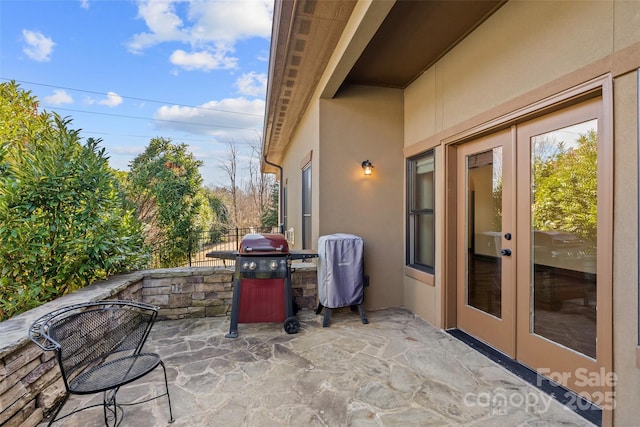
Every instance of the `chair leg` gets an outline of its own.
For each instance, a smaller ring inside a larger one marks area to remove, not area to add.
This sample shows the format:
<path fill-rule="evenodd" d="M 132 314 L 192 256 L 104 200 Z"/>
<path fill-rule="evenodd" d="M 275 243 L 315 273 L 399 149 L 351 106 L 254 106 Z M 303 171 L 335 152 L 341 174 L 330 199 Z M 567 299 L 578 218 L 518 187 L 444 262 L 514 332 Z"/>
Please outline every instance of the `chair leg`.
<path fill-rule="evenodd" d="M 64 397 L 62 401 L 61 401 L 51 419 L 48 424 L 48 427 L 52 425 L 55 421 L 56 418 L 59 414 L 62 408 L 67 401 L 69 397 L 70 396 L 68 392 L 66 392 Z"/>
<path fill-rule="evenodd" d="M 167 398 L 169 407 L 170 418 L 169 423 L 173 423 L 175 421 L 172 414 L 172 410 L 170 396 L 169 392 L 167 376 L 166 369 L 164 363 L 160 360 L 160 364 L 162 367 L 164 374 L 165 385 Z"/>
<path fill-rule="evenodd" d="M 109 427 L 109 413 L 113 414 L 114 421 L 113 426 L 115 427 L 119 426 L 117 410 L 118 411 L 116 396 L 118 389 L 106 391 L 105 390 L 103 400 L 103 410 L 105 426 Z M 120 422 L 123 420 L 121 418 Z"/>

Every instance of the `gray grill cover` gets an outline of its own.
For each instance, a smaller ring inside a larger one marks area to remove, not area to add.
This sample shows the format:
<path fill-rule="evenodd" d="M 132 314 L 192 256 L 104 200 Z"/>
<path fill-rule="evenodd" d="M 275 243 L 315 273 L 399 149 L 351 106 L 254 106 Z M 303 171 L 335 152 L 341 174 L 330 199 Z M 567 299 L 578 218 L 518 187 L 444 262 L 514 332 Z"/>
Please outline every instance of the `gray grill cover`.
<path fill-rule="evenodd" d="M 318 289 L 319 301 L 324 307 L 335 308 L 363 304 L 364 275 L 363 252 L 363 238 L 349 234 L 339 233 L 320 237 L 318 243 Z"/>

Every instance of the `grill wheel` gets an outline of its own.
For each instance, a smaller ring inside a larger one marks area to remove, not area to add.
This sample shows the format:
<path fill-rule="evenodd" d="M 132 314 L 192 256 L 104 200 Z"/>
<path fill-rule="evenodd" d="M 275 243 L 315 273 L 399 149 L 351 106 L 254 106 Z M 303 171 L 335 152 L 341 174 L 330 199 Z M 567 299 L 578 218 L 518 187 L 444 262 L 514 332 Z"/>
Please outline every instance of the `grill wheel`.
<path fill-rule="evenodd" d="M 287 318 L 284 323 L 284 330 L 289 334 L 294 334 L 298 332 L 300 326 L 300 322 L 297 318 L 292 316 L 292 317 Z"/>

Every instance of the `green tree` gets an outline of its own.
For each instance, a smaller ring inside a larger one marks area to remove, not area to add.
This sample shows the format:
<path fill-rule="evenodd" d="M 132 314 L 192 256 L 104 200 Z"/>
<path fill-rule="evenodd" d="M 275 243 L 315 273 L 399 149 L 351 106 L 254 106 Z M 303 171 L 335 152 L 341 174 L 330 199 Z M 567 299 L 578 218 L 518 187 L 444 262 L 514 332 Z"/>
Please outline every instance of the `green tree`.
<path fill-rule="evenodd" d="M 230 216 L 229 211 L 222 198 L 217 194 L 217 190 L 206 189 L 206 192 L 208 203 L 213 212 L 214 216 L 214 224 L 219 224 L 228 225 L 230 222 Z"/>
<path fill-rule="evenodd" d="M 227 234 L 229 232 L 230 224 L 230 217 L 228 209 L 219 193 L 224 192 L 222 189 L 204 188 L 203 192 L 205 196 L 212 215 L 212 219 L 205 229 L 207 232 L 207 243 L 214 244 L 220 242 L 223 235 Z"/>
<path fill-rule="evenodd" d="M 188 152 L 186 144 L 173 144 L 170 139 L 160 138 L 153 138 L 145 151 L 133 160 L 130 165 L 129 181 L 132 200 L 137 208 L 139 218 L 147 225 L 147 242 L 154 246 L 154 251 L 157 256 L 156 265 L 164 267 L 179 265 L 187 261 L 189 252 L 197 248 L 198 237 L 202 230 L 203 225 L 198 219 L 203 213 L 205 199 L 200 195 L 202 179 L 198 169 L 203 164 Z"/>
<path fill-rule="evenodd" d="M 273 183 L 271 187 L 269 201 L 264 208 L 261 215 L 261 227 L 278 227 L 278 210 L 279 188 L 277 183 Z"/>
<path fill-rule="evenodd" d="M 49 114 L 38 111 L 38 102 L 36 97 L 32 96 L 30 92 L 22 90 L 19 85 L 12 81 L 8 83 L 0 83 L 0 172 L 5 171 L 9 168 L 10 164 L 14 164 L 19 161 L 20 156 L 29 156 L 34 145 L 42 133 L 51 126 Z"/>
<path fill-rule="evenodd" d="M 597 132 L 592 130 L 578 137 L 576 147 L 568 148 L 562 143 L 556 144 L 556 149 L 544 155 L 536 155 L 533 160 L 534 199 L 532 214 L 534 228 L 538 230 L 560 230 L 569 232 L 579 236 L 587 242 L 596 242 L 597 222 L 597 157 Z"/>
<path fill-rule="evenodd" d="M 68 128 L 71 121 L 58 116 L 37 112 L 37 100 L 27 92 L 21 91 L 14 83 L 0 84 L 3 96 L 0 103 L 2 141 L 0 147 L 0 270 L 0 318 L 7 318 L 115 273 L 145 267 L 150 255 L 144 250 L 141 224 L 123 204 L 117 180 L 103 149 L 99 148 L 100 140 L 88 139 L 84 145 L 80 142 L 79 131 Z"/>

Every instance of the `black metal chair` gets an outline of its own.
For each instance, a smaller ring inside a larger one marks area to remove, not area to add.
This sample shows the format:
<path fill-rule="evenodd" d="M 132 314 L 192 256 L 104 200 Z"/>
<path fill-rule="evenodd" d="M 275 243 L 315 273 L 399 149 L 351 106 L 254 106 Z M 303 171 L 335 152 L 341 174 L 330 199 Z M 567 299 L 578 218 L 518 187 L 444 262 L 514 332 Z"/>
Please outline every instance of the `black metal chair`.
<path fill-rule="evenodd" d="M 169 406 L 170 423 L 174 422 L 165 366 L 157 353 L 143 353 L 142 349 L 157 315 L 158 308 L 147 304 L 130 301 L 115 300 L 75 304 L 61 308 L 43 316 L 33 322 L 29 331 L 29 338 L 45 351 L 55 351 L 66 390 L 65 396 L 59 404 L 48 425 L 54 422 L 71 394 L 83 395 L 103 393 L 103 403 L 80 408 L 61 417 L 62 419 L 85 409 L 102 406 L 105 424 L 109 427 L 111 420 L 116 427 L 122 420 L 122 416 L 118 417 L 118 411 L 123 415 L 123 406 L 144 403 L 166 395 Z M 165 393 L 139 402 L 122 404 L 115 401 L 119 388 L 142 377 L 160 365 L 164 371 Z"/>

